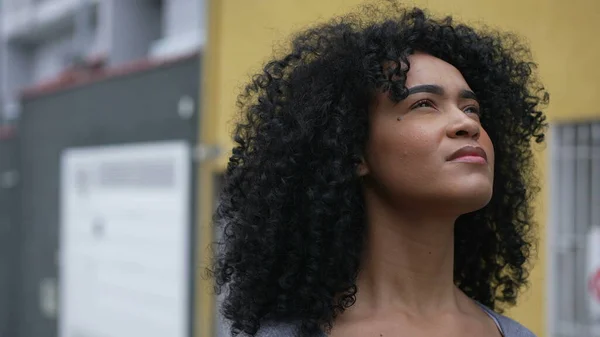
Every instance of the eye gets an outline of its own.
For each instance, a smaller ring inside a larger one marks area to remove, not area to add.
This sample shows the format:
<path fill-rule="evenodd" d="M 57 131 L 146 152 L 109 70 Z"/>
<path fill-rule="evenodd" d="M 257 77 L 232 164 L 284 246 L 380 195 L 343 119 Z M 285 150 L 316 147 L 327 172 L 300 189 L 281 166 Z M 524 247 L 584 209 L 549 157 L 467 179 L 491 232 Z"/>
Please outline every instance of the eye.
<path fill-rule="evenodd" d="M 480 116 L 480 108 L 477 106 L 471 105 L 473 106 L 470 106 L 466 107 L 463 111 L 468 114 L 473 114 L 477 116 Z"/>
<path fill-rule="evenodd" d="M 429 100 L 421 100 L 417 102 L 411 107 L 411 109 L 426 108 L 434 107 L 434 104 Z"/>

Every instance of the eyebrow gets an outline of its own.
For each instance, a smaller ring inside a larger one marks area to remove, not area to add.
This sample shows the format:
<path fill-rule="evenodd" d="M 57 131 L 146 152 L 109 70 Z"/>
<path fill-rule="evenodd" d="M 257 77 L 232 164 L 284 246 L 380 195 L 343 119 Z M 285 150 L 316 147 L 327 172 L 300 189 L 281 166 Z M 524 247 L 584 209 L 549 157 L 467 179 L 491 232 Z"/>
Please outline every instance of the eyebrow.
<path fill-rule="evenodd" d="M 419 93 L 429 93 L 441 96 L 445 95 L 445 90 L 441 86 L 435 85 L 418 85 L 408 89 L 408 95 Z M 459 92 L 459 97 L 465 99 L 470 99 L 477 100 L 475 93 L 470 90 L 464 89 Z"/>

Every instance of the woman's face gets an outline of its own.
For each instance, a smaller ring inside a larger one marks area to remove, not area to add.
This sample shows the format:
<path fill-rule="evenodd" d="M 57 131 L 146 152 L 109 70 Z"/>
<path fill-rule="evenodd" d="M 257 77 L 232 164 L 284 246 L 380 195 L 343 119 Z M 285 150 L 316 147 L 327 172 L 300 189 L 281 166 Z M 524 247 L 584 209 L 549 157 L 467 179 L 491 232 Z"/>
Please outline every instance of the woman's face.
<path fill-rule="evenodd" d="M 479 105 L 475 95 L 459 71 L 447 62 L 429 55 L 419 53 L 409 57 L 410 67 L 406 82 L 409 93 L 407 98 L 396 104 L 389 99 L 385 93 L 379 95 L 370 113 L 369 139 L 366 145 L 364 161 L 359 170 L 365 178 L 366 186 L 396 206 L 413 208 L 417 207 L 462 214 L 477 210 L 485 206 L 491 199 L 493 183 L 494 151 L 492 142 L 480 123 L 479 116 Z"/>

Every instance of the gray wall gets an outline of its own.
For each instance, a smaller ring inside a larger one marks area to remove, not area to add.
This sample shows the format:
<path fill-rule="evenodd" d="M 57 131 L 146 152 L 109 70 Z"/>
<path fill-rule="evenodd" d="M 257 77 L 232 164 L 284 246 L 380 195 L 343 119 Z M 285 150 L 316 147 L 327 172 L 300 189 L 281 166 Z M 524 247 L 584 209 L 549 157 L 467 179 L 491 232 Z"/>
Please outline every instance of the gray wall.
<path fill-rule="evenodd" d="M 112 44 L 112 33 L 111 24 L 113 19 L 112 16 L 113 7 L 111 3 L 101 3 L 97 8 L 97 12 L 96 16 L 97 20 L 92 44 L 90 48 L 90 54 L 95 55 L 105 54 L 109 52 L 111 48 Z"/>
<path fill-rule="evenodd" d="M 53 39 L 43 41 L 32 50 L 32 63 L 31 65 L 33 73 L 31 78 L 31 82 L 38 82 L 47 80 L 53 78 L 63 70 L 68 60 L 68 56 L 72 49 L 72 31 L 67 31 Z"/>
<path fill-rule="evenodd" d="M 19 229 L 17 225 L 17 209 L 18 191 L 15 185 L 11 185 L 17 181 L 10 182 L 8 179 L 11 172 L 15 172 L 17 163 L 16 153 L 17 149 L 16 137 L 9 139 L 0 139 L 0 336 L 15 336 L 16 320 L 16 315 L 19 305 L 15 295 L 15 290 L 18 284 L 17 278 L 19 273 L 18 266 L 19 259 L 18 250 Z"/>
<path fill-rule="evenodd" d="M 151 43 L 161 37 L 161 9 L 155 1 L 141 0 L 105 0 L 103 5 L 108 6 L 111 18 L 110 27 L 111 31 L 110 38 L 112 44 L 109 57 L 111 65 L 118 65 L 146 57 Z"/>
<path fill-rule="evenodd" d="M 14 10 L 28 6 L 28 4 L 34 2 L 31 0 L 2 0 L 2 5 L 3 9 L 8 10 Z"/>
<path fill-rule="evenodd" d="M 185 34 L 205 26 L 205 19 L 202 10 L 204 7 L 205 0 L 169 0 L 165 2 L 165 8 L 163 13 L 164 29 L 164 36 L 167 37 L 176 36 L 180 34 Z"/>
<path fill-rule="evenodd" d="M 3 45 L 0 45 L 0 52 L 2 52 L 2 66 L 0 72 L 2 75 L 2 91 L 5 104 L 17 99 L 16 95 L 21 87 L 30 83 L 32 76 L 32 70 L 31 66 L 32 60 L 32 48 L 28 46 L 16 44 L 7 44 Z"/>

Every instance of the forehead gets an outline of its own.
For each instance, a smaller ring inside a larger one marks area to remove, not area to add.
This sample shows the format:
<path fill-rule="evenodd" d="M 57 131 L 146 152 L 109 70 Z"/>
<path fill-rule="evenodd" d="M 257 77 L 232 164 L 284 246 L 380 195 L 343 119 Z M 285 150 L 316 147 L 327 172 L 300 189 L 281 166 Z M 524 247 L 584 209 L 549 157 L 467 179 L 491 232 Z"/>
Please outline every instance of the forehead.
<path fill-rule="evenodd" d="M 422 53 L 416 53 L 408 57 L 410 65 L 410 69 L 407 75 L 406 84 L 408 88 L 418 85 L 431 84 L 439 85 L 448 90 L 456 89 L 457 90 L 470 89 L 466 81 L 458 69 L 457 69 L 452 65 L 440 59 L 430 55 Z"/>

